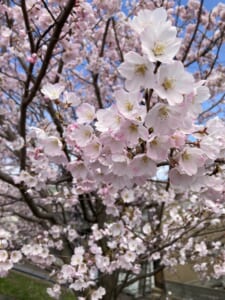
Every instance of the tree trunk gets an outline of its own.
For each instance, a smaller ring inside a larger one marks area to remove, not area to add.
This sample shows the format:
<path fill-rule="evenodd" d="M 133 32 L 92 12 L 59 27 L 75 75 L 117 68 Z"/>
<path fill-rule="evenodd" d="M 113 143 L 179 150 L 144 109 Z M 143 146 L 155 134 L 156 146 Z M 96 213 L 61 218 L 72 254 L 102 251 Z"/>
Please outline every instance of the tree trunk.
<path fill-rule="evenodd" d="M 157 272 L 154 276 L 155 282 L 155 286 L 160 289 L 161 289 L 163 294 L 165 294 L 166 290 L 164 274 L 163 270 L 161 270 Z M 159 260 L 154 261 L 154 270 L 157 270 L 160 266 L 160 260 L 161 262 L 160 258 Z"/>
<path fill-rule="evenodd" d="M 105 288 L 106 292 L 106 293 L 102 299 L 103 300 L 116 300 L 117 298 L 117 289 L 116 291 L 118 277 L 117 272 L 113 272 L 115 273 L 108 275 L 103 275 L 103 276 L 99 281 L 99 285 Z"/>

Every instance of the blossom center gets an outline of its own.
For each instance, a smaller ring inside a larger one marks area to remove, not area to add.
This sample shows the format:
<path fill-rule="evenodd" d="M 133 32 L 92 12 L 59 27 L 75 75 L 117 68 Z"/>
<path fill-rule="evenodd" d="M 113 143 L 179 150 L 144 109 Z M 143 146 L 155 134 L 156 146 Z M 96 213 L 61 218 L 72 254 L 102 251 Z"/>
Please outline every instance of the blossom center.
<path fill-rule="evenodd" d="M 116 123 L 119 124 L 121 123 L 121 118 L 118 114 L 118 116 L 116 116 Z"/>
<path fill-rule="evenodd" d="M 165 52 L 165 44 L 164 44 L 160 42 L 154 44 L 154 48 L 152 50 L 155 56 L 160 56 L 164 54 Z"/>
<path fill-rule="evenodd" d="M 133 104 L 129 102 L 126 102 L 126 105 L 125 105 L 128 112 L 132 111 L 133 109 Z"/>
<path fill-rule="evenodd" d="M 164 84 L 162 84 L 165 90 L 169 90 L 173 88 L 174 86 L 174 81 L 175 80 L 171 79 L 166 78 L 163 83 Z"/>
<path fill-rule="evenodd" d="M 91 132 L 89 130 L 85 130 L 84 132 L 84 136 L 88 138 L 92 137 L 91 136 Z"/>
<path fill-rule="evenodd" d="M 93 146 L 94 150 L 99 151 L 100 147 L 100 144 L 99 143 L 95 143 Z"/>
<path fill-rule="evenodd" d="M 130 132 L 135 133 L 137 133 L 138 129 L 138 125 L 134 124 L 131 124 L 129 127 Z"/>
<path fill-rule="evenodd" d="M 167 119 L 169 114 L 169 111 L 167 107 L 164 106 L 160 108 L 159 111 L 159 117 L 162 119 Z"/>
<path fill-rule="evenodd" d="M 87 115 L 86 116 L 88 120 L 92 120 L 94 116 L 93 113 L 89 112 L 85 114 Z"/>
<path fill-rule="evenodd" d="M 158 145 L 158 141 L 157 138 L 154 138 L 150 143 L 151 147 L 152 145 L 153 147 Z"/>
<path fill-rule="evenodd" d="M 58 146 L 58 144 L 59 144 L 57 139 L 52 139 L 51 144 L 54 146 Z"/>
<path fill-rule="evenodd" d="M 144 164 L 147 164 L 149 159 L 148 158 L 146 155 L 142 157 L 142 160 Z"/>
<path fill-rule="evenodd" d="M 185 151 L 182 155 L 182 159 L 186 161 L 190 160 L 191 156 L 190 154 L 189 154 Z"/>
<path fill-rule="evenodd" d="M 136 74 L 144 76 L 147 70 L 147 66 L 144 64 L 139 64 L 135 65 L 135 72 Z"/>

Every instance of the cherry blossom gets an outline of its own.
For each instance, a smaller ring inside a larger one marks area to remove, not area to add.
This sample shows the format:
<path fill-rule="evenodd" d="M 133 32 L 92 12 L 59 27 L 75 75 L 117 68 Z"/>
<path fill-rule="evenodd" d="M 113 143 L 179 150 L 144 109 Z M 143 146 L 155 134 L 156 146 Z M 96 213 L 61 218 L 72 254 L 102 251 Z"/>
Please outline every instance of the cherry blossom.
<path fill-rule="evenodd" d="M 41 91 L 45 96 L 51 100 L 55 100 L 59 99 L 60 96 L 63 91 L 64 91 L 65 87 L 63 85 L 59 84 L 54 84 L 48 83 L 42 87 Z"/>
<path fill-rule="evenodd" d="M 138 102 L 139 102 L 140 96 L 139 92 L 132 92 L 128 93 L 122 90 L 115 92 L 116 104 L 118 110 L 121 115 L 127 119 L 132 120 L 138 121 L 142 121 L 143 119 L 143 114 L 145 114 L 144 106 L 140 106 Z"/>
<path fill-rule="evenodd" d="M 154 86 L 153 66 L 151 63 L 145 56 L 141 56 L 137 53 L 133 52 L 130 52 L 125 55 L 124 60 L 125 58 L 125 62 L 120 65 L 118 69 L 122 76 L 126 78 L 125 86 L 128 91 L 137 90 L 141 87 L 148 88 L 150 88 Z"/>
<path fill-rule="evenodd" d="M 143 52 L 147 55 L 148 59 L 153 62 L 159 61 L 163 63 L 172 63 L 174 58 L 177 53 L 179 49 L 181 44 L 181 40 L 176 37 L 177 31 L 176 33 L 176 28 L 172 26 L 166 22 L 167 23 L 161 23 L 159 27 L 146 28 L 141 35 L 141 39 Z"/>
<path fill-rule="evenodd" d="M 184 173 L 190 176 L 196 174 L 198 170 L 199 167 L 202 167 L 206 159 L 204 152 L 200 149 L 196 148 L 194 148 L 188 147 L 190 148 L 185 148 L 181 153 L 179 159 L 179 170 Z"/>
<path fill-rule="evenodd" d="M 176 111 L 171 107 L 165 104 L 157 103 L 147 114 L 145 120 L 145 124 L 148 128 L 152 128 L 154 133 L 154 134 L 159 135 L 163 134 L 164 135 L 170 134 L 175 132 L 175 128 L 176 130 L 180 125 L 180 121 Z"/>
<path fill-rule="evenodd" d="M 94 120 L 95 116 L 95 110 L 94 106 L 91 105 L 87 103 L 83 103 L 77 108 L 76 113 L 78 117 L 78 123 L 90 123 Z"/>
<path fill-rule="evenodd" d="M 59 298 L 61 294 L 61 290 L 60 285 L 56 284 L 51 288 L 47 288 L 47 292 L 49 295 L 50 296 L 56 299 L 60 299 Z"/>
<path fill-rule="evenodd" d="M 224 38 L 224 6 L 220 3 L 210 11 L 198 0 L 189 1 L 178 6 L 176 1 L 62 1 L 3 1 L 0 5 L 1 32 L 0 55 L 0 202 L 1 206 L 0 235 L 0 277 L 6 276 L 16 263 L 25 262 L 40 267 L 52 276 L 56 282 L 46 290 L 52 298 L 59 299 L 62 287 L 72 289 L 76 299 L 111 300 L 120 298 L 122 293 L 133 284 L 147 279 L 145 272 L 150 266 L 155 285 L 165 294 L 163 272 L 175 269 L 177 265 L 191 262 L 194 272 L 199 274 L 200 278 L 219 278 L 224 275 L 225 255 L 221 240 L 215 241 L 208 238 L 213 233 L 221 232 L 225 213 L 224 200 L 224 167 L 225 139 L 224 110 L 225 70 L 222 57 Z"/>
<path fill-rule="evenodd" d="M 194 80 L 191 74 L 184 70 L 184 68 L 181 62 L 176 61 L 172 64 L 166 65 L 162 65 L 159 67 L 158 76 L 157 87 L 156 85 L 155 90 L 159 96 L 163 99 L 167 99 L 170 105 L 174 105 L 183 102 L 183 95 L 190 93 L 193 89 Z"/>
<path fill-rule="evenodd" d="M 154 9 L 156 10 L 150 10 L 146 9 L 140 10 L 136 16 L 130 22 L 130 26 L 136 31 L 140 34 L 145 28 L 150 28 L 154 27 L 156 28 L 160 26 L 161 24 L 165 23 L 169 26 L 171 25 L 170 22 L 166 22 L 167 18 L 167 14 L 166 10 L 162 7 L 158 8 Z"/>
<path fill-rule="evenodd" d="M 49 136 L 48 138 L 42 139 L 40 144 L 42 145 L 45 153 L 50 156 L 56 156 L 62 154 L 62 143 L 59 138 L 58 138 L 54 136 Z"/>

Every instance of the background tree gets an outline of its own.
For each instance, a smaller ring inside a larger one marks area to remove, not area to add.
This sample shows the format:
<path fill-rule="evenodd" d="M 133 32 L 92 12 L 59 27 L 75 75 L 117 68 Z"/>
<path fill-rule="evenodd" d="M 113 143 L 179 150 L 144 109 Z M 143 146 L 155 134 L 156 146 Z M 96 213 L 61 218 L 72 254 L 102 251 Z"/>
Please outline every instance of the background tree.
<path fill-rule="evenodd" d="M 47 291 L 54 297 L 59 297 L 61 284 L 69 286 L 78 296 L 93 299 L 116 299 L 123 290 L 134 282 L 154 275 L 158 286 L 164 287 L 162 270 L 191 260 L 202 276 L 224 276 L 223 224 L 224 216 L 224 188 L 223 179 L 224 147 L 224 67 L 221 54 L 224 44 L 225 5 L 221 3 L 211 11 L 207 11 L 203 1 L 97 1 L 21 1 L 1 1 L 0 8 L 1 35 L 0 46 L 0 70 L 1 110 L 0 114 L 1 162 L 0 176 L 1 182 L 1 228 L 0 273 L 4 277 L 15 263 L 24 259 L 52 271 L 54 278 L 59 284 Z M 140 266 L 154 261 L 154 269 L 149 273 L 142 274 Z"/>

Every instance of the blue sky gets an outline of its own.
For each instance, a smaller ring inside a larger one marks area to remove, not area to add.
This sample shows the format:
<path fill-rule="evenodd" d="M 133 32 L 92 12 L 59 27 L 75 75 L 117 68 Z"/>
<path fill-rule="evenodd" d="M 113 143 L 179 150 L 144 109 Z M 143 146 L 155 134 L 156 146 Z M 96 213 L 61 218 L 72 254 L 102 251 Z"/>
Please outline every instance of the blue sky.
<path fill-rule="evenodd" d="M 205 5 L 208 9 L 212 9 L 214 7 L 220 2 L 225 4 L 225 1 L 223 0 L 218 1 L 220 0 L 205 0 L 204 5 L 205 3 Z"/>

